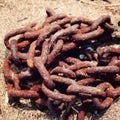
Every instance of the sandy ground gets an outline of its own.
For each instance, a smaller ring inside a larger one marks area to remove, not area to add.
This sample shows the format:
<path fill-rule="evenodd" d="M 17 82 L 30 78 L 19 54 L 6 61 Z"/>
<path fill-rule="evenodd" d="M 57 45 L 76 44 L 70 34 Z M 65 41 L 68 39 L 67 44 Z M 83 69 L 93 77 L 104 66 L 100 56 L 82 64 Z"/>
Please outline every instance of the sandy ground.
<path fill-rule="evenodd" d="M 92 1 L 88 0 L 0 0 L 0 120 L 48 120 L 53 119 L 49 116 L 51 115 L 46 115 L 46 113 L 38 110 L 38 109 L 31 107 L 31 105 L 26 106 L 25 102 L 24 105 L 20 106 L 16 106 L 14 107 L 9 105 L 7 97 L 7 93 L 3 74 L 2 66 L 5 55 L 6 48 L 5 47 L 3 41 L 3 39 L 6 33 L 13 29 L 19 28 L 24 26 L 30 22 L 37 20 L 37 21 L 42 22 L 45 18 L 46 14 L 45 13 L 45 9 L 46 7 L 50 7 L 54 9 L 56 13 L 66 13 L 67 15 L 82 16 L 86 17 L 87 18 L 93 19 L 93 20 L 97 18 L 101 15 L 109 14 L 111 16 L 112 22 L 115 26 L 116 26 L 117 30 L 114 35 L 116 35 L 120 37 L 120 25 L 118 28 L 118 22 L 120 22 L 120 0 L 111 0 L 113 4 L 110 4 L 104 1 L 100 0 L 96 0 Z M 101 120 L 119 120 L 120 118 L 120 101 L 119 99 L 100 117 L 91 118 L 96 120 L 98 119 Z M 117 9 L 117 13 L 113 13 L 116 11 Z"/>

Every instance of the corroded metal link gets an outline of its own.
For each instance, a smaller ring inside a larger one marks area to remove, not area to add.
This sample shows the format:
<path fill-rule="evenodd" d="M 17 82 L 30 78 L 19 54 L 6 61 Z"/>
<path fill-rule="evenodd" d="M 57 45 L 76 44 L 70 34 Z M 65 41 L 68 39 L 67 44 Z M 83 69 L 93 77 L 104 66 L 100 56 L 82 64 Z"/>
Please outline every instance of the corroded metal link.
<path fill-rule="evenodd" d="M 12 31 L 7 34 L 6 35 L 4 39 L 4 43 L 7 48 L 10 49 L 10 45 L 9 40 L 10 38 L 20 34 L 22 34 L 30 30 L 30 28 L 19 28 L 21 29 L 17 29 Z"/>
<path fill-rule="evenodd" d="M 120 79 L 120 47 L 118 39 L 113 40 L 111 36 L 114 28 L 110 23 L 110 15 L 104 15 L 93 21 L 83 17 L 78 17 L 68 16 L 64 14 L 56 14 L 52 9 L 48 8 L 46 10 L 47 16 L 45 22 L 41 24 L 39 28 L 36 27 L 38 23 L 33 23 L 27 27 L 13 31 L 7 34 L 4 39 L 5 46 L 9 49 L 7 58 L 5 58 L 3 68 L 4 75 L 6 79 L 9 100 L 15 100 L 20 102 L 20 98 L 29 99 L 34 103 L 40 106 L 45 106 L 53 113 L 57 111 L 62 114 L 62 110 L 66 111 L 65 115 L 65 119 L 73 119 L 72 110 L 77 108 L 78 114 L 78 119 L 84 119 L 85 116 L 87 103 L 93 102 L 90 106 L 92 105 L 96 106 L 96 109 L 105 109 L 109 107 L 112 103 L 115 98 L 120 96 L 120 87 L 119 83 Z M 81 108 L 81 103 L 85 105 L 85 109 Z M 18 37 L 14 41 L 13 37 Z M 77 102 L 81 102 L 78 106 Z M 19 65 L 15 63 L 21 63 Z M 75 104 L 76 108 L 73 108 Z"/>
<path fill-rule="evenodd" d="M 46 96 L 48 96 L 50 98 L 57 100 L 61 100 L 67 102 L 69 102 L 75 99 L 75 95 L 68 95 L 56 92 L 54 92 L 49 89 L 43 84 L 42 85 L 42 90 Z"/>

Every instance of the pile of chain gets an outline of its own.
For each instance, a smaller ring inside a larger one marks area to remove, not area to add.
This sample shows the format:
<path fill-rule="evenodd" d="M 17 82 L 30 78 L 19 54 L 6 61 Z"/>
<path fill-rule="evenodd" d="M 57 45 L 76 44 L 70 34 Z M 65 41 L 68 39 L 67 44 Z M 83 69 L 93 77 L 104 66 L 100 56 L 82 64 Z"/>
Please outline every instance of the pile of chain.
<path fill-rule="evenodd" d="M 73 110 L 77 112 L 79 120 L 84 120 L 85 114 L 89 107 L 100 110 L 108 108 L 116 97 L 120 96 L 120 41 L 112 38 L 111 35 L 114 30 L 114 28 L 111 22 L 109 15 L 104 15 L 93 21 L 85 18 L 81 17 L 68 16 L 64 14 L 58 14 L 54 13 L 51 9 L 46 9 L 47 16 L 43 24 L 36 29 L 36 23 L 29 24 L 27 27 L 11 31 L 5 37 L 4 42 L 7 49 L 9 50 L 4 62 L 4 74 L 6 81 L 8 92 L 9 101 L 15 101 L 19 102 L 21 98 L 30 99 L 32 103 L 36 104 L 40 106 L 46 106 L 53 113 L 57 113 L 62 114 L 61 120 L 72 119 L 73 115 Z"/>

